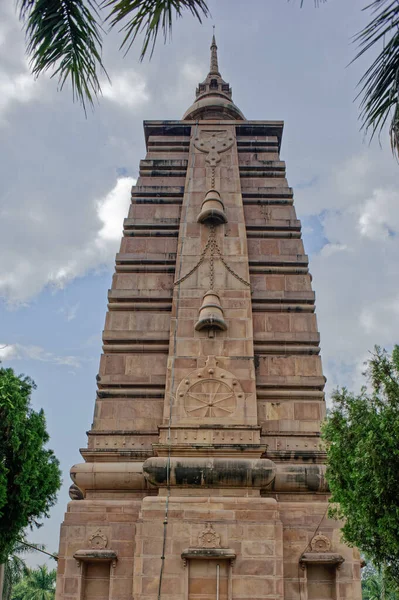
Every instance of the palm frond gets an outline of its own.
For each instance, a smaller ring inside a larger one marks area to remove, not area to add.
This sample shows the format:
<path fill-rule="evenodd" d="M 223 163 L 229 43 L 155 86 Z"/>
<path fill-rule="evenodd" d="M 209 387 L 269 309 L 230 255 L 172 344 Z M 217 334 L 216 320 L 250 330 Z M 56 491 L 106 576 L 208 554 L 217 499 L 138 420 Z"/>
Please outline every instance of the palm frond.
<path fill-rule="evenodd" d="M 366 71 L 359 83 L 361 89 L 358 97 L 362 97 L 360 106 L 361 112 L 362 127 L 366 132 L 371 131 L 371 139 L 384 128 L 385 124 L 390 121 L 389 130 L 390 134 L 392 151 L 399 158 L 399 2 L 395 0 L 375 0 L 363 10 L 371 10 L 374 16 L 369 24 L 355 37 L 355 41 L 359 43 L 360 49 L 354 60 L 359 58 L 377 44 L 382 44 L 382 49 L 375 60 Z"/>
<path fill-rule="evenodd" d="M 50 69 L 54 69 L 52 76 L 58 76 L 59 85 L 62 90 L 67 80 L 71 81 L 74 99 L 78 99 L 86 109 L 86 102 L 93 105 L 95 99 L 101 91 L 98 76 L 98 68 L 106 74 L 101 58 L 102 42 L 102 31 L 99 21 L 98 5 L 96 0 L 17 0 L 21 19 L 25 27 L 27 42 L 27 51 L 33 73 L 37 76 Z"/>
<path fill-rule="evenodd" d="M 144 39 L 141 51 L 140 59 L 142 61 L 151 45 L 150 55 L 152 56 L 159 31 L 161 28 L 165 42 L 171 33 L 173 17 L 181 17 L 183 10 L 189 10 L 194 17 L 201 23 L 203 17 L 208 17 L 210 13 L 205 0 L 104 0 L 100 6 L 112 9 L 106 20 L 110 22 L 111 29 L 126 19 L 128 21 L 120 28 L 125 34 L 121 47 L 127 53 L 140 33 L 144 33 Z"/>

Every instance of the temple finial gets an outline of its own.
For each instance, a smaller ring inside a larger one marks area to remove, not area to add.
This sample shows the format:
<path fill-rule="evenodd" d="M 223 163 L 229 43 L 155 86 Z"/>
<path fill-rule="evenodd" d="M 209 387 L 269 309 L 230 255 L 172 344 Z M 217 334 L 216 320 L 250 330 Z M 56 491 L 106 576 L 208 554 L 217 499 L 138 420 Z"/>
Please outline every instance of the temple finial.
<path fill-rule="evenodd" d="M 211 49 L 210 71 L 210 74 L 215 74 L 220 75 L 218 67 L 218 63 L 217 48 L 215 37 L 215 26 L 213 26 L 213 34 L 212 41 L 210 49 Z"/>

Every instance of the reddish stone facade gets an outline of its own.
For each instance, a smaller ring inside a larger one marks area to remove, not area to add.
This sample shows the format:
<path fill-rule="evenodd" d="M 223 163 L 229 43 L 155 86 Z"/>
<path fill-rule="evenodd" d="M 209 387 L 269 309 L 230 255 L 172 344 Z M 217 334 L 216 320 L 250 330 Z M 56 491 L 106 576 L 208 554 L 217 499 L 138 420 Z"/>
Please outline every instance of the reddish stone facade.
<path fill-rule="evenodd" d="M 341 544 L 339 524 L 326 518 L 328 492 L 324 476 L 324 454 L 320 445 L 320 422 L 325 412 L 324 384 L 312 286 L 298 220 L 279 153 L 284 123 L 276 121 L 247 121 L 232 101 L 230 88 L 218 71 L 216 42 L 212 40 L 210 73 L 197 89 L 197 98 L 181 120 L 144 122 L 147 151 L 133 195 L 116 264 L 106 319 L 94 419 L 87 448 L 81 450 L 85 462 L 72 467 L 71 500 L 61 530 L 57 591 L 57 600 L 259 600 L 269 598 L 291 600 L 328 600 L 361 599 L 359 553 Z"/>

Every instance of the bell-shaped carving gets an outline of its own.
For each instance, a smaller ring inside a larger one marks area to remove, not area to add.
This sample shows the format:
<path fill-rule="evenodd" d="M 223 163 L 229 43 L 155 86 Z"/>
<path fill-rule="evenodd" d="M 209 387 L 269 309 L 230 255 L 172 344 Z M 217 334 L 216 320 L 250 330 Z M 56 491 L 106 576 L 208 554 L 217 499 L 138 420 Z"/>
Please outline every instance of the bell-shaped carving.
<path fill-rule="evenodd" d="M 224 315 L 219 296 L 213 289 L 206 292 L 203 298 L 202 304 L 199 313 L 199 318 L 195 326 L 195 330 L 199 331 L 203 329 L 218 329 L 224 331 L 227 329 L 227 325 L 224 319 Z"/>
<path fill-rule="evenodd" d="M 198 216 L 197 221 L 201 223 L 207 222 L 212 223 L 217 225 L 223 223 L 227 223 L 227 219 L 224 210 L 224 205 L 221 199 L 218 191 L 211 189 L 213 190 L 208 191 L 202 205 L 200 213 Z"/>

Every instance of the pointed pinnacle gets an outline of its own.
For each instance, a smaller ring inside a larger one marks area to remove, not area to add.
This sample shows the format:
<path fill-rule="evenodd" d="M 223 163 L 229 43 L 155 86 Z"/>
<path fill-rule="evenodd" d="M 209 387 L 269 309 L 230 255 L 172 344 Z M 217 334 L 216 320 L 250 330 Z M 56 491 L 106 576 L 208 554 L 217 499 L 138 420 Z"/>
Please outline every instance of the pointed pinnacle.
<path fill-rule="evenodd" d="M 217 45 L 216 44 L 215 36 L 213 33 L 212 41 L 210 49 L 211 49 L 210 71 L 210 74 L 215 74 L 220 75 L 218 67 Z"/>

